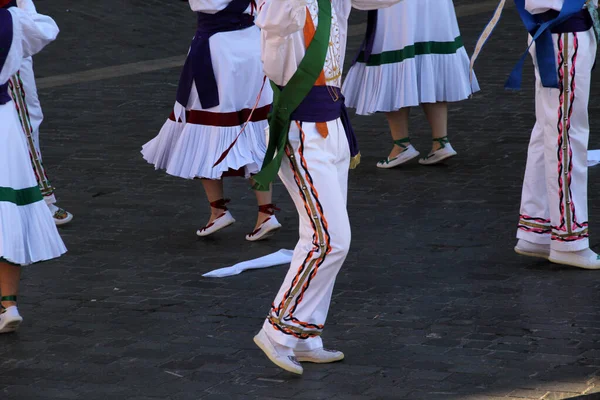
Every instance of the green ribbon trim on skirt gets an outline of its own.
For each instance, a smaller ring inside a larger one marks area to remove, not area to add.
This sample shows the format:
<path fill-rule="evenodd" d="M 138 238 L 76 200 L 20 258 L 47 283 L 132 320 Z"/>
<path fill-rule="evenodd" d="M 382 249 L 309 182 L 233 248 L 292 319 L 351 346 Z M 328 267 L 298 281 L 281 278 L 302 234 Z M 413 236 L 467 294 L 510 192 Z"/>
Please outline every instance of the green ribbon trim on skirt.
<path fill-rule="evenodd" d="M 39 186 L 34 186 L 36 187 L 32 187 L 18 190 L 6 187 L 0 187 L 0 202 L 9 202 L 17 205 L 18 206 L 24 206 L 36 203 L 43 200 L 43 198 Z"/>
<path fill-rule="evenodd" d="M 367 62 L 367 66 L 377 66 L 385 64 L 399 63 L 409 59 L 413 59 L 417 56 L 427 55 L 431 55 L 435 54 L 440 55 L 454 54 L 455 53 L 464 46 L 463 41 L 461 36 L 458 36 L 453 42 L 437 42 L 433 41 L 427 42 L 418 42 L 413 45 L 406 46 L 402 49 L 393 51 L 388 51 L 378 54 L 372 54 Z M 364 52 L 360 52 L 357 62 L 365 63 L 364 58 Z"/>

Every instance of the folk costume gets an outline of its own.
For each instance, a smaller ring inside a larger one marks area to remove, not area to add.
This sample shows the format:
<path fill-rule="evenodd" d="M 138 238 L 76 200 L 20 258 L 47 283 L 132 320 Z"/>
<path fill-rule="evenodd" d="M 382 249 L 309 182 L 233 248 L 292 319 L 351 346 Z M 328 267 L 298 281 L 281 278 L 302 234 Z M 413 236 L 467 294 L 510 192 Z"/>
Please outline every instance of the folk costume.
<path fill-rule="evenodd" d="M 168 174 L 187 179 L 220 180 L 223 176 L 236 175 L 250 178 L 260 170 L 266 150 L 265 128 L 272 101 L 272 93 L 267 84 L 263 88 L 264 76 L 260 59 L 260 31 L 254 24 L 256 8 L 254 0 L 189 0 L 190 8 L 197 13 L 198 27 L 182 72 L 173 111 L 157 136 L 143 146 L 142 156 L 157 169 L 164 169 Z M 222 210 L 220 216 L 196 233 L 200 236 L 207 236 L 235 222 L 226 206 L 227 200 L 219 199 L 210 202 L 212 207 Z M 254 232 L 247 236 L 247 240 L 258 240 L 281 226 L 273 215 Z M 262 204 L 258 211 L 268 214 L 274 214 L 274 204 Z M 227 156 L 220 162 L 219 157 L 227 151 Z"/>
<path fill-rule="evenodd" d="M 32 57 L 25 57 L 17 73 L 9 79 L 9 92 L 17 110 L 26 139 L 35 175 L 46 203 L 52 212 L 56 225 L 63 225 L 69 223 L 73 218 L 72 214 L 56 206 L 57 201 L 54 192 L 55 188 L 51 184 L 42 161 L 39 139 L 39 129 L 44 117 L 38 95 L 35 80 Z M 17 6 L 26 11 L 36 13 L 35 5 L 30 1 L 17 0 Z"/>
<path fill-rule="evenodd" d="M 52 18 L 30 11 L 17 8 L 15 2 L 10 2 L 9 7 L 5 8 L 6 2 L 0 1 L 0 199 L 0 262 L 22 266 L 59 257 L 66 251 L 50 212 L 44 201 L 32 169 L 26 142 L 15 106 L 9 93 L 9 79 L 20 69 L 24 57 L 28 57 L 38 52 L 46 45 L 55 39 L 59 30 Z M 0 307 L 0 333 L 14 331 L 22 320 L 15 305 L 5 309 Z M 17 302 L 14 293 L 0 293 L 2 302 Z"/>
<path fill-rule="evenodd" d="M 406 0 L 391 7 L 381 10 L 369 11 L 366 37 L 344 83 L 343 90 L 348 107 L 356 108 L 358 114 L 367 115 L 378 112 L 388 113 L 424 104 L 455 102 L 467 99 L 473 91 L 479 90 L 476 79 L 471 82 L 469 71 L 469 58 L 463 44 L 452 0 Z M 410 137 L 394 141 L 403 151 L 397 156 L 378 163 L 379 168 L 389 168 L 397 166 L 417 157 L 419 153 L 410 143 Z M 437 163 L 456 154 L 446 137 L 436 139 L 441 145 L 439 151 L 421 160 L 423 165 Z"/>
<path fill-rule="evenodd" d="M 518 242 L 515 251 L 520 254 L 548 259 L 553 262 L 588 269 L 600 269 L 600 257 L 589 248 L 587 182 L 587 151 L 589 135 L 589 123 L 588 108 L 591 80 L 591 72 L 595 62 L 597 39 L 593 21 L 597 19 L 597 0 L 527 0 L 517 2 L 517 8 L 530 33 L 537 38 L 529 49 L 534 61 L 536 78 L 535 95 L 536 122 L 531 135 L 523 187 L 519 222 L 517 233 Z M 508 87 L 519 87 L 520 74 L 513 72 Z"/>
<path fill-rule="evenodd" d="M 254 177 L 259 189 L 266 189 L 278 173 L 297 207 L 300 222 L 299 237 L 289 270 L 259 333 L 254 338 L 255 342 L 275 364 L 288 371 L 299 374 L 303 371 L 299 361 L 330 362 L 341 360 L 344 356 L 342 352 L 325 350 L 320 336 L 327 316 L 335 279 L 347 255 L 350 244 L 350 226 L 346 206 L 348 169 L 359 160 L 358 146 L 348 118 L 340 88 L 347 36 L 348 20 L 351 8 L 371 9 L 389 6 L 399 0 L 261 0 L 256 24 L 262 31 L 262 56 L 265 72 L 274 90 L 273 111 L 269 120 L 269 145 L 262 171 Z"/>

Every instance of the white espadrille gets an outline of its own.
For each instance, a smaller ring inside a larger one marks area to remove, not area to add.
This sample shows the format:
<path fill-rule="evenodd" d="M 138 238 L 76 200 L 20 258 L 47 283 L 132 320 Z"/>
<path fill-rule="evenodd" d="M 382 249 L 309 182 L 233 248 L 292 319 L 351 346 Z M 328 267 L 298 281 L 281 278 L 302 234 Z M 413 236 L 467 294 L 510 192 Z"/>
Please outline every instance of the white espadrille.
<path fill-rule="evenodd" d="M 378 162 L 377 165 L 378 168 L 387 169 L 393 168 L 400 165 L 404 164 L 413 159 L 419 156 L 420 153 L 410 144 L 410 138 L 405 138 L 398 140 L 394 140 L 394 144 L 398 146 L 404 150 L 395 157 L 391 158 L 387 157 L 387 158 Z"/>
<path fill-rule="evenodd" d="M 453 149 L 447 137 L 433 139 L 433 141 L 437 141 L 440 145 L 439 149 L 431 152 L 425 157 L 420 159 L 419 162 L 422 165 L 432 165 L 437 164 L 449 158 L 456 156 L 457 152 Z"/>
<path fill-rule="evenodd" d="M 282 227 L 282 226 L 274 215 L 273 215 L 266 220 L 254 231 L 246 235 L 246 240 L 251 241 L 258 241 L 266 239 L 274 234 L 278 230 Z"/>
<path fill-rule="evenodd" d="M 16 331 L 22 323 L 23 319 L 20 315 L 16 306 L 11 306 L 4 309 L 0 316 L 0 333 L 8 333 Z"/>
<path fill-rule="evenodd" d="M 49 207 L 49 208 L 53 216 L 54 221 L 57 226 L 59 226 L 67 224 L 72 221 L 73 217 L 73 215 L 67 211 L 53 204 L 52 203 Z"/>
<path fill-rule="evenodd" d="M 197 236 L 201 237 L 205 237 L 210 235 L 234 223 L 235 220 L 229 211 L 224 211 L 223 213 L 209 224 L 202 228 L 197 231 Z"/>

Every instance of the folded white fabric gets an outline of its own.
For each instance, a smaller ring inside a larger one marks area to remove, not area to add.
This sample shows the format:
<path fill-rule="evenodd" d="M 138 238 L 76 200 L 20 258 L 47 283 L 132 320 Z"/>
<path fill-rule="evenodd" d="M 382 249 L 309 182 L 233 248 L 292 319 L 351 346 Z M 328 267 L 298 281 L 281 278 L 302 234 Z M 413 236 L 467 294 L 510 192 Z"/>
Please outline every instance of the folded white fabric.
<path fill-rule="evenodd" d="M 587 159 L 588 163 L 588 167 L 594 166 L 600 164 L 600 150 L 589 150 Z"/>
<path fill-rule="evenodd" d="M 232 266 L 214 270 L 203 275 L 203 277 L 209 277 L 216 278 L 236 275 L 246 270 L 267 268 L 280 265 L 290 264 L 292 259 L 293 251 L 291 250 L 282 249 L 274 253 L 258 258 L 238 263 Z"/>

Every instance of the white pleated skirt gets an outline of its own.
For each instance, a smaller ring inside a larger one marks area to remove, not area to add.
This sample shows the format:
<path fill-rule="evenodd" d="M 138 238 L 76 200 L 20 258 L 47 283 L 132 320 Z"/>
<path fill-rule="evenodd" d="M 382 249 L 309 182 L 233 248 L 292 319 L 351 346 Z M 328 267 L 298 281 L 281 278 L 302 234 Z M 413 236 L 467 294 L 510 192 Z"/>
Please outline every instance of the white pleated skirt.
<path fill-rule="evenodd" d="M 33 171 L 25 138 L 13 102 L 0 105 L 0 170 L 0 260 L 19 265 L 27 265 L 56 258 L 65 253 L 66 249 L 57 229 L 51 213 L 42 197 Z"/>
<path fill-rule="evenodd" d="M 479 89 L 476 77 L 469 75 L 469 57 L 463 45 L 452 0 L 406 0 L 391 7 L 378 11 L 377 27 L 372 55 L 366 63 L 362 55 L 350 69 L 343 87 L 343 91 L 348 107 L 356 108 L 358 114 L 364 115 L 379 112 L 388 112 L 425 103 L 446 102 L 454 102 L 466 99 Z"/>
<path fill-rule="evenodd" d="M 219 33 L 211 37 L 210 41 L 212 61 L 218 88 L 220 105 L 204 110 L 199 100 L 195 84 L 192 88 L 186 110 L 176 102 L 171 118 L 166 121 L 158 135 L 142 147 L 143 158 L 157 168 L 165 170 L 168 174 L 187 179 L 201 178 L 208 179 L 219 179 L 226 173 L 232 171 L 241 171 L 244 176 L 248 177 L 259 172 L 265 155 L 267 146 L 265 129 L 268 125 L 265 111 L 272 102 L 272 92 L 269 84 L 265 82 L 260 53 L 260 30 L 255 26 L 239 31 Z M 243 128 L 244 118 L 236 125 L 218 122 L 230 119 L 232 114 L 248 115 L 251 109 L 255 109 L 252 120 Z M 213 166 L 219 158 L 236 138 L 243 129 L 243 133 L 227 156 L 218 166 Z M 202 115 L 195 121 L 185 114 Z M 259 114 L 264 116 L 257 120 Z"/>

